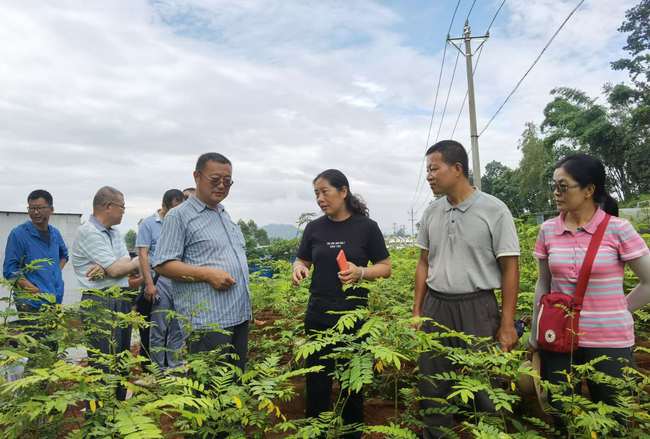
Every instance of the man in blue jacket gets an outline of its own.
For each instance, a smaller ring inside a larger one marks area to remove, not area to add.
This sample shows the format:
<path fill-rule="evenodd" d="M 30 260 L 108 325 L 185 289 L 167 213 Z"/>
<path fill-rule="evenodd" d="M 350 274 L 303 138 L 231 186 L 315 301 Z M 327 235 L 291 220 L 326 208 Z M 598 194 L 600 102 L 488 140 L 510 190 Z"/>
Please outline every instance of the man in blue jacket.
<path fill-rule="evenodd" d="M 29 194 L 27 201 L 30 220 L 16 227 L 11 231 L 7 241 L 3 269 L 3 276 L 9 280 L 15 280 L 18 294 L 16 301 L 16 308 L 20 313 L 37 312 L 47 300 L 42 294 L 50 294 L 56 303 L 62 303 L 64 291 L 64 284 L 62 274 L 62 270 L 68 260 L 68 250 L 59 231 L 49 224 L 50 217 L 54 210 L 52 197 L 50 193 L 44 190 L 35 190 Z M 51 262 L 39 263 L 39 268 L 33 271 L 25 271 L 24 267 L 31 262 L 38 259 L 47 259 Z"/>

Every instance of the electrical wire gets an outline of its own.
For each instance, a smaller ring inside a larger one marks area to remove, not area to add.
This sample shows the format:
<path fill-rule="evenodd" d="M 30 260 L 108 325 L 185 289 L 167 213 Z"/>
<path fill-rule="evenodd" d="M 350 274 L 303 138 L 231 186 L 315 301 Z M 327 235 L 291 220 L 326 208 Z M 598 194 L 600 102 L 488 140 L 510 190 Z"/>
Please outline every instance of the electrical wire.
<path fill-rule="evenodd" d="M 505 99 L 488 121 L 481 131 L 478 133 L 479 137 L 485 132 L 500 112 L 510 99 L 516 92 L 525 79 L 532 70 L 559 33 L 564 27 L 569 20 L 584 2 L 586 0 L 581 0 L 563 21 L 556 31 L 553 34 L 546 44 L 537 56 L 531 65 Z"/>
<path fill-rule="evenodd" d="M 445 42 L 442 61 L 438 78 L 434 100 L 433 108 L 430 119 L 427 137 L 425 145 L 425 151 L 429 147 L 429 143 L 434 119 L 437 106 L 438 97 L 446 58 L 447 46 L 446 39 Z M 422 182 L 422 173 L 425 157 L 423 156 L 421 162 L 415 190 L 411 203 L 411 208 L 413 207 L 418 196 Z M 461 2 L 461 0 L 458 0 L 451 18 L 446 38 L 448 38 L 451 29 Z"/>
<path fill-rule="evenodd" d="M 456 130 L 463 110 L 468 96 L 468 90 L 466 90 L 465 94 L 454 125 L 450 138 L 453 138 Z M 503 7 L 506 1 L 507 0 L 502 0 L 502 1 L 493 16 L 486 30 L 485 34 L 489 35 L 491 29 L 495 21 Z M 481 45 L 473 70 L 472 76 L 474 76 L 478 67 L 484 45 Z"/>

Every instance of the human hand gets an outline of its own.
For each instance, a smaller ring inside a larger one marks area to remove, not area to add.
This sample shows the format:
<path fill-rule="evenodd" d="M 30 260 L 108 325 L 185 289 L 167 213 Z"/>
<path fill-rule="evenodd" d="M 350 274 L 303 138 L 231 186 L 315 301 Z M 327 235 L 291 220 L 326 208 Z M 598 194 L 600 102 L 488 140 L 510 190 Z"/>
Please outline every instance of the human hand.
<path fill-rule="evenodd" d="M 421 319 L 422 317 L 421 312 L 418 310 L 413 310 L 412 317 L 411 327 L 415 330 L 420 330 L 422 323 Z"/>
<path fill-rule="evenodd" d="M 358 282 L 361 279 L 363 271 L 363 267 L 356 266 L 354 263 L 348 261 L 348 269 L 339 272 L 338 276 L 340 280 L 343 284 L 349 284 Z"/>
<path fill-rule="evenodd" d="M 154 284 L 153 283 L 151 284 L 147 284 L 145 287 L 144 292 L 144 296 L 147 301 L 152 302 L 153 302 L 157 294 L 157 290 Z"/>
<path fill-rule="evenodd" d="M 292 275 L 292 282 L 294 286 L 298 286 L 302 280 L 309 276 L 309 270 L 306 266 L 301 263 L 294 264 Z"/>
<path fill-rule="evenodd" d="M 106 272 L 103 267 L 97 264 L 94 264 L 88 269 L 86 273 L 86 277 L 90 280 L 96 281 L 104 278 L 106 274 Z"/>
<path fill-rule="evenodd" d="M 227 272 L 223 270 L 209 267 L 204 267 L 204 281 L 211 285 L 214 289 L 219 290 L 226 290 L 232 286 L 236 283 L 233 277 Z"/>
<path fill-rule="evenodd" d="M 516 345 L 518 341 L 518 337 L 513 320 L 505 323 L 502 322 L 497 332 L 496 337 L 497 342 L 500 344 L 502 351 L 507 352 L 511 351 Z"/>

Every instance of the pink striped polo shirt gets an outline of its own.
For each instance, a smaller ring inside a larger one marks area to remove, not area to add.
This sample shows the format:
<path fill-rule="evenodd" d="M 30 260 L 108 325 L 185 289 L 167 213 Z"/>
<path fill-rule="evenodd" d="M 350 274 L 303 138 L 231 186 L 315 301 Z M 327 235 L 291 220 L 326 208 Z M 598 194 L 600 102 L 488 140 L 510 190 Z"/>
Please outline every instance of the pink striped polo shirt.
<path fill-rule="evenodd" d="M 624 267 L 626 261 L 633 260 L 650 253 L 645 242 L 627 220 L 612 216 L 595 259 L 585 296 L 579 324 L 579 347 L 607 347 L 616 348 L 634 346 L 634 327 L 633 318 L 628 309 L 623 287 Z M 541 226 L 533 255 L 538 259 L 548 259 L 551 275 L 551 291 L 574 295 L 579 274 L 591 237 L 606 214 L 599 208 L 590 222 L 573 233 L 566 228 L 563 214 L 547 221 Z"/>

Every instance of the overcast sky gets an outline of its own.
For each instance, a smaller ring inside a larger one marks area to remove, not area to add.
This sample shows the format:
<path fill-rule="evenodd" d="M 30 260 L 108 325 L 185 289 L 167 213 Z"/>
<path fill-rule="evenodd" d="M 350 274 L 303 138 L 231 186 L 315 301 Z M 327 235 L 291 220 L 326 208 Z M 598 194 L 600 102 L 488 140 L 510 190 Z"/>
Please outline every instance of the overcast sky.
<path fill-rule="evenodd" d="M 0 210 L 25 210 L 27 193 L 41 187 L 53 193 L 57 211 L 88 213 L 95 190 L 109 184 L 125 192 L 127 211 L 121 230 L 125 231 L 158 207 L 164 190 L 192 186 L 192 170 L 200 152 L 219 151 L 233 160 L 235 185 L 224 204 L 234 219 L 253 219 L 259 224 L 294 223 L 300 212 L 317 211 L 310 180 L 319 172 L 330 167 L 341 169 L 349 177 L 353 191 L 362 195 L 385 233 L 392 232 L 393 223 L 408 224 L 408 210 L 413 206 L 419 215 L 430 194 L 424 190 L 416 192 L 445 38 L 456 0 L 402 1 L 262 1 L 252 0 L 104 1 L 23 0 L 0 2 Z M 577 87 L 596 97 L 605 82 L 625 81 L 623 73 L 610 71 L 609 62 L 621 57 L 624 36 L 616 31 L 634 0 L 590 0 L 581 7 L 480 141 L 481 164 L 496 160 L 515 167 L 521 157 L 516 145 L 527 121 L 539 122 L 553 86 Z M 476 74 L 478 126 L 483 126 L 578 0 L 508 0 L 493 26 Z M 439 139 L 450 137 L 466 88 L 465 63 L 460 59 Z M 474 35 L 483 33 L 501 0 L 478 0 L 469 18 Z M 456 56 L 455 48 L 449 46 L 432 136 L 435 140 Z M 472 0 L 462 0 L 452 30 L 459 37 Z M 465 108 L 454 138 L 469 146 L 469 126 Z"/>

